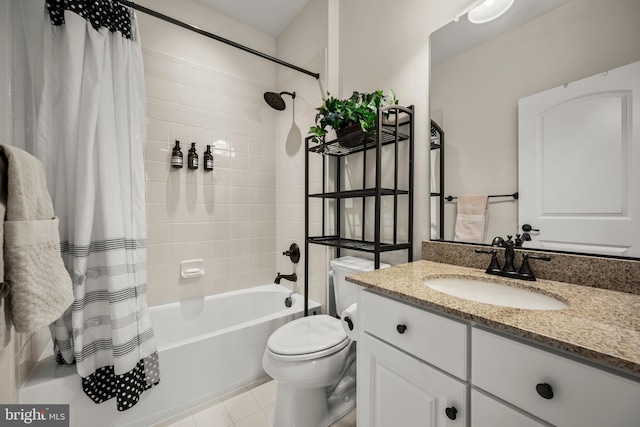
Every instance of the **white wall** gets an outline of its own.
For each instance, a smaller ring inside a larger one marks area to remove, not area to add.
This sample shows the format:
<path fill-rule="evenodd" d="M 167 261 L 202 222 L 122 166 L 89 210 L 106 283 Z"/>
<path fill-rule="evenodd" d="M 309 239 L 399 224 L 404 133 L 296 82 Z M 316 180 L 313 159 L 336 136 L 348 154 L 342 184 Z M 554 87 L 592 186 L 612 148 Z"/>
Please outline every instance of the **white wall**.
<path fill-rule="evenodd" d="M 575 0 L 432 69 L 431 108 L 442 114 L 445 134 L 445 194 L 509 194 L 517 191 L 517 102 L 519 98 L 640 60 L 640 32 L 637 27 L 640 16 L 640 3 L 636 0 Z M 517 203 L 512 200 L 501 199 L 490 204 L 487 243 L 496 235 L 516 234 L 517 228 Z M 455 203 L 446 203 L 445 238 L 452 240 L 455 215 Z"/>
<path fill-rule="evenodd" d="M 263 102 L 262 93 L 275 88 L 276 66 L 271 62 L 139 12 L 138 19 L 144 52 L 148 102 L 147 139 L 145 161 L 147 188 L 148 252 L 148 297 L 150 305 L 223 292 L 272 282 L 275 275 L 276 228 L 275 223 L 275 113 Z M 275 54 L 275 39 L 250 28 L 191 1 L 166 1 L 140 1 L 144 6 L 271 55 Z M 191 142 L 195 142 L 201 162 L 206 145 L 211 145 L 214 155 L 215 171 L 188 170 L 186 164 L 187 152 Z M 180 276 L 180 261 L 203 258 L 206 275 L 198 279 L 185 279 Z M 186 165 L 181 169 L 170 168 L 170 155 L 175 139 L 180 140 Z"/>
<path fill-rule="evenodd" d="M 402 105 L 415 105 L 415 171 L 414 180 L 415 188 L 414 211 L 414 260 L 421 259 L 421 241 L 429 238 L 429 126 L 428 122 L 429 78 L 429 34 L 452 20 L 469 2 L 465 0 L 446 1 L 442 0 L 406 0 L 402 2 L 392 2 L 381 0 L 352 0 L 347 2 L 341 2 L 340 15 L 340 62 L 342 95 L 350 94 L 354 90 L 365 91 L 394 89 Z M 382 259 L 392 263 L 406 262 L 405 252 L 395 254 L 386 254 Z"/>

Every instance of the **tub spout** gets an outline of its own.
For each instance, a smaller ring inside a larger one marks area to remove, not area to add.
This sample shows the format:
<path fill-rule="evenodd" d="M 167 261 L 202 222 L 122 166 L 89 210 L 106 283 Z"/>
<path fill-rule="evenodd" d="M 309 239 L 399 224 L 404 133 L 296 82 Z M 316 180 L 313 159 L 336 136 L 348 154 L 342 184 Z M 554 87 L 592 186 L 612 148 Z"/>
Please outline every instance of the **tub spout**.
<path fill-rule="evenodd" d="M 274 280 L 275 284 L 280 284 L 281 279 L 283 279 L 294 282 L 297 282 L 297 277 L 296 273 L 294 273 L 290 275 L 281 275 L 279 272 Z"/>

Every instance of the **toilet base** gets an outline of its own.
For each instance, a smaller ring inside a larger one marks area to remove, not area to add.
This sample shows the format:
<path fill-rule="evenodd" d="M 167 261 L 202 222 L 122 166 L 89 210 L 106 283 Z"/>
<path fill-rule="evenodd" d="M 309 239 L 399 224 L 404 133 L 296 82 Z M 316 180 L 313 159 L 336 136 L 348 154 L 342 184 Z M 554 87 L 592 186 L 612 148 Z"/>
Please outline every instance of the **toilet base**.
<path fill-rule="evenodd" d="M 356 404 L 356 394 L 355 384 L 341 393 L 335 393 L 327 399 L 326 388 L 314 389 L 300 389 L 284 384 L 278 386 L 273 420 L 274 426 L 283 427 L 328 427 L 353 410 Z"/>

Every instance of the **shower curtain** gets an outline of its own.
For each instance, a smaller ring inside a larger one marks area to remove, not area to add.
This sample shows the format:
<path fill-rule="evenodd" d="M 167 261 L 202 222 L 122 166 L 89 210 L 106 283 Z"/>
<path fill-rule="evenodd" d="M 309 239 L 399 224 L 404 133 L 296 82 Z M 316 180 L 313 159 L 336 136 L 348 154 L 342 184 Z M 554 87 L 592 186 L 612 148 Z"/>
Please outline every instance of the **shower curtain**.
<path fill-rule="evenodd" d="M 51 326 L 58 363 L 75 363 L 86 394 L 97 403 L 116 397 L 117 409 L 123 411 L 135 405 L 144 391 L 159 383 L 158 355 L 146 301 L 146 237 L 143 147 L 145 136 L 146 99 L 141 47 L 133 12 L 114 0 L 47 0 L 43 28 L 43 62 L 42 91 L 36 96 L 37 134 L 34 150 L 45 166 L 55 211 L 60 220 L 61 252 L 74 286 L 74 302 L 68 311 Z"/>

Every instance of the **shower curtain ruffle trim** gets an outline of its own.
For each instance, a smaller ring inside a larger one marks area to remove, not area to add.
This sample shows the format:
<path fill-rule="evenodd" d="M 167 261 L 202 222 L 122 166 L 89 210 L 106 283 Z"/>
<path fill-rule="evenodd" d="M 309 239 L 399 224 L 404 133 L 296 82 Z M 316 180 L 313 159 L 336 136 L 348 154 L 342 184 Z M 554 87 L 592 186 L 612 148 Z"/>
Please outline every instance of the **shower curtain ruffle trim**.
<path fill-rule="evenodd" d="M 46 9 L 50 16 L 52 24 L 58 26 L 65 24 L 64 12 L 69 11 L 77 14 L 88 21 L 96 31 L 103 27 L 112 32 L 120 31 L 123 37 L 130 39 L 132 38 L 132 30 L 131 26 L 132 14 L 129 8 L 117 2 L 117 0 L 48 0 L 46 3 Z"/>
<path fill-rule="evenodd" d="M 113 366 L 107 366 L 97 369 L 93 374 L 82 378 L 82 386 L 84 393 L 97 404 L 102 403 L 115 397 L 117 410 L 122 411 L 128 410 L 138 403 L 143 392 L 159 384 L 160 380 L 159 375 L 159 367 L 158 356 L 157 352 L 145 358 L 141 359 L 133 370 L 123 374 L 115 375 Z M 56 355 L 56 361 L 60 364 L 66 363 L 59 351 Z"/>

